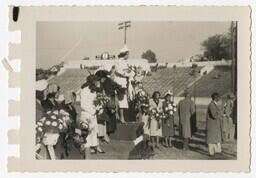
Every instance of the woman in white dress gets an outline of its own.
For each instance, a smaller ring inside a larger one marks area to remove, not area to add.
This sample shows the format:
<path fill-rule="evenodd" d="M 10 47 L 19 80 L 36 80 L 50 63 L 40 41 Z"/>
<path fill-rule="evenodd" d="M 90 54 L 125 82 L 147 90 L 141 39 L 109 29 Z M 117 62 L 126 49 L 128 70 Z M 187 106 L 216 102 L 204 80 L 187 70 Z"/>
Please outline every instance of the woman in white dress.
<path fill-rule="evenodd" d="M 94 104 L 94 100 L 96 99 L 96 94 L 97 88 L 99 85 L 98 77 L 95 76 L 95 75 L 91 75 L 87 77 L 87 81 L 82 87 L 80 95 L 81 95 L 81 109 L 82 107 L 80 122 L 84 122 L 84 123 L 88 124 L 89 129 L 88 127 L 89 132 L 84 145 L 85 148 L 89 148 L 90 149 L 90 153 L 95 153 L 99 152 L 100 153 L 104 153 L 104 151 L 100 148 L 98 138 L 98 127 L 96 115 L 96 108 Z"/>
<path fill-rule="evenodd" d="M 154 147 L 159 148 L 159 137 L 163 136 L 162 135 L 162 132 L 161 123 L 158 123 L 162 121 L 157 121 L 155 117 L 151 116 L 150 129 L 150 134 L 153 146 Z M 156 91 L 155 91 L 152 96 L 152 100 L 151 98 L 149 102 L 150 108 L 151 109 L 157 109 L 158 111 L 162 110 L 163 106 L 162 104 L 163 104 L 161 100 L 160 99 L 160 92 Z"/>

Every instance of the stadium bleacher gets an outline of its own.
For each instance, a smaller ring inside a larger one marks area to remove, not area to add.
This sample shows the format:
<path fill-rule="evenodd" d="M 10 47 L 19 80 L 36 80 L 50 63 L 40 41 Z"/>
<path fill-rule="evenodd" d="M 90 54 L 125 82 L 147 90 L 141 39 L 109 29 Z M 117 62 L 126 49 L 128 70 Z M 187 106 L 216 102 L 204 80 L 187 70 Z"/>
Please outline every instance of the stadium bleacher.
<path fill-rule="evenodd" d="M 231 75 L 232 67 L 230 66 L 215 66 L 211 72 L 203 74 L 199 80 L 198 79 L 195 86 L 195 76 L 191 75 L 192 67 L 185 67 L 167 68 L 159 69 L 155 72 L 152 72 L 150 76 L 145 76 L 142 81 L 144 88 L 149 95 L 152 95 L 155 90 L 159 91 L 162 95 L 169 90 L 174 91 L 175 96 L 180 96 L 186 88 L 194 95 L 194 94 L 198 97 L 210 97 L 212 92 L 218 92 L 223 95 L 231 91 L 232 87 L 232 73 Z M 79 89 L 82 84 L 86 82 L 86 78 L 89 74 L 88 70 L 74 69 L 66 69 L 62 74 L 53 78 L 49 80 L 49 83 L 55 83 L 59 85 L 61 89 L 61 93 L 70 90 L 75 91 Z M 199 71 L 204 67 L 197 67 L 197 71 Z"/>
<path fill-rule="evenodd" d="M 232 66 L 215 66 L 213 70 L 209 73 L 202 76 L 196 83 L 189 87 L 188 91 L 189 91 L 194 94 L 198 97 L 210 97 L 213 92 L 217 92 L 222 96 L 226 94 L 232 90 Z"/>
<path fill-rule="evenodd" d="M 163 94 L 169 90 L 173 91 L 175 95 L 176 95 L 181 92 L 193 82 L 195 81 L 195 76 L 191 75 L 192 68 L 190 67 L 179 67 L 175 68 L 169 68 L 159 69 L 155 72 L 153 72 L 151 76 L 147 76 L 142 79 L 143 84 L 144 88 L 149 95 L 152 95 L 154 91 L 158 91 L 162 94 Z M 197 71 L 199 71 L 203 68 L 198 66 Z"/>
<path fill-rule="evenodd" d="M 86 70 L 76 69 L 66 69 L 66 71 L 60 75 L 58 76 L 56 76 L 48 81 L 50 83 L 55 83 L 59 85 L 60 87 L 60 92 L 63 93 L 66 91 L 70 91 L 68 90 L 74 91 L 78 90 L 82 85 L 82 84 L 86 82 L 86 79 L 89 74 L 90 73 Z"/>

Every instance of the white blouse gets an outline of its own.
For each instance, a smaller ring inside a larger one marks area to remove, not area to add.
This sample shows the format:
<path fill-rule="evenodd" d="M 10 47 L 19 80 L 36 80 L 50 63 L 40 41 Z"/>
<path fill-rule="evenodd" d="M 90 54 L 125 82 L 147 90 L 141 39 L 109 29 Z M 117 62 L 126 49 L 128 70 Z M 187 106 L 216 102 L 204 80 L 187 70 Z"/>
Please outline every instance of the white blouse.
<path fill-rule="evenodd" d="M 94 114 L 95 116 L 96 111 L 95 104 L 94 106 L 94 101 L 96 98 L 96 92 L 90 92 L 92 91 L 88 88 L 90 87 L 86 87 L 82 89 L 80 94 L 81 96 L 81 105 L 82 111 L 87 113 L 93 116 Z"/>

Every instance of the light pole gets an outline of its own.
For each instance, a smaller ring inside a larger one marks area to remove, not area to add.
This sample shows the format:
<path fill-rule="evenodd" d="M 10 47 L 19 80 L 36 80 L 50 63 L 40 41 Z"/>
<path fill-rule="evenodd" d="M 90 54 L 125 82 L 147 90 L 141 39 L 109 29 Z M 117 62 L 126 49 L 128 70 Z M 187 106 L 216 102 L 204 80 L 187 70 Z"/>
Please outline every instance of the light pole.
<path fill-rule="evenodd" d="M 126 44 L 126 34 L 127 28 L 131 27 L 131 21 L 125 21 L 118 24 L 119 27 L 117 28 L 120 30 L 124 29 L 124 44 Z"/>
<path fill-rule="evenodd" d="M 236 69 L 237 63 L 237 51 L 236 46 L 237 48 L 236 44 L 237 32 L 237 23 L 236 21 L 232 21 L 231 24 L 230 30 L 231 34 L 231 43 L 230 48 L 231 52 L 232 68 L 232 89 L 234 94 L 236 94 L 237 86 L 236 87 L 237 83 L 236 77 L 237 73 L 237 67 Z"/>
<path fill-rule="evenodd" d="M 192 133 L 196 132 L 197 130 L 197 120 L 196 116 L 197 118 L 196 111 L 197 107 L 196 106 L 196 90 L 197 76 L 198 72 L 197 67 L 198 66 L 193 64 L 192 67 L 192 75 L 194 78 L 194 86 L 193 91 L 194 95 L 193 93 L 194 97 L 194 103 L 195 111 L 193 119 Z"/>

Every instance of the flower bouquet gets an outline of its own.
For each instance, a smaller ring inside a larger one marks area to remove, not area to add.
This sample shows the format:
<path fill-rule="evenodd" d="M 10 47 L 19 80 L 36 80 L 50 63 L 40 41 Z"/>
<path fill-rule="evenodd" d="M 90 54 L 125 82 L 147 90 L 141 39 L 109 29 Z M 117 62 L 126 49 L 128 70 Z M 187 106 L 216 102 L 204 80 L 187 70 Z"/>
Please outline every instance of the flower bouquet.
<path fill-rule="evenodd" d="M 135 106 L 136 110 L 140 111 L 145 114 L 148 114 L 149 110 L 149 98 L 145 91 L 141 90 L 135 95 Z"/>
<path fill-rule="evenodd" d="M 167 117 L 165 113 L 162 109 L 161 109 L 154 108 L 150 109 L 150 116 L 156 119 L 158 127 L 159 130 L 161 126 L 161 121 Z"/>
<path fill-rule="evenodd" d="M 176 105 L 173 103 L 168 103 L 163 109 L 165 114 L 169 116 L 172 115 L 176 112 Z"/>
<path fill-rule="evenodd" d="M 83 153 L 84 149 L 85 149 L 83 145 L 87 142 L 86 139 L 89 133 L 89 122 L 80 121 L 79 123 L 79 127 L 75 129 L 75 134 L 73 138 L 74 142 L 74 144 L 80 151 L 80 153 Z"/>
<path fill-rule="evenodd" d="M 166 122 L 169 128 L 170 125 L 170 120 L 172 117 L 170 116 L 173 116 L 176 111 L 176 105 L 174 103 L 170 102 L 168 102 L 163 108 L 165 115 L 166 113 L 166 117 L 165 120 L 166 118 L 165 122 Z"/>
<path fill-rule="evenodd" d="M 54 144 L 55 146 L 57 142 L 59 137 L 59 133 L 67 131 L 68 127 L 68 126 L 71 122 L 70 117 L 69 119 L 69 114 L 63 110 L 57 111 L 59 110 L 54 110 L 56 111 L 48 111 L 45 116 L 40 119 L 36 124 L 36 140 L 37 144 L 44 143 L 42 144 L 46 145 L 50 154 L 51 159 L 55 159 L 55 154 L 53 148 Z"/>
<path fill-rule="evenodd" d="M 96 108 L 96 115 L 98 116 L 102 114 L 107 105 L 110 101 L 110 98 L 104 94 L 102 93 L 97 93 L 96 98 L 94 101 L 94 104 Z"/>

